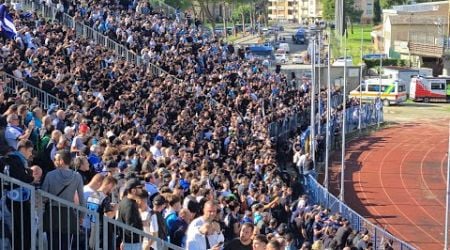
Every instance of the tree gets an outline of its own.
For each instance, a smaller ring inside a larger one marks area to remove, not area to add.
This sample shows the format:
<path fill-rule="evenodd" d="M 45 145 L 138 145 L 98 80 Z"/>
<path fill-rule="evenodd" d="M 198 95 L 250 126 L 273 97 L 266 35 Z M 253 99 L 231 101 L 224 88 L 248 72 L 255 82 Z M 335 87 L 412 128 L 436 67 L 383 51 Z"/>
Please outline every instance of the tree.
<path fill-rule="evenodd" d="M 374 12 L 373 23 L 377 24 L 381 22 L 381 13 L 380 0 L 374 0 Z"/>
<path fill-rule="evenodd" d="M 408 1 L 406 0 L 379 0 L 380 2 L 381 9 L 389 9 L 394 5 L 399 5 L 404 4 Z"/>
<path fill-rule="evenodd" d="M 335 0 L 323 0 L 321 1 L 322 5 L 322 15 L 325 20 L 329 21 L 333 21 L 335 17 Z"/>
<path fill-rule="evenodd" d="M 354 7 L 354 0 L 345 0 L 344 5 L 345 15 L 350 17 L 351 22 L 359 23 L 361 19 L 361 16 L 363 12 L 362 10 L 359 10 Z M 323 0 L 322 3 L 322 14 L 324 19 L 330 21 L 334 20 L 335 16 L 335 0 Z"/>

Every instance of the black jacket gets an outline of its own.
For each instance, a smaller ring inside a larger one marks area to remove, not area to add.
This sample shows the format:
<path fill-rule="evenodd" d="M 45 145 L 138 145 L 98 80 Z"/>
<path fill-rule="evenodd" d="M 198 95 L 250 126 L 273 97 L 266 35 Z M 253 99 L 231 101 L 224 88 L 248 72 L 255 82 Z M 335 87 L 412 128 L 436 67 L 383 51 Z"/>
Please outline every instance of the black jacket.
<path fill-rule="evenodd" d="M 26 183 L 32 183 L 33 181 L 32 171 L 30 170 L 22 160 L 16 153 L 12 152 L 3 157 L 0 158 L 0 170 L 2 174 L 8 175 L 13 178 Z M 16 185 L 9 185 L 4 187 L 8 190 L 19 187 Z"/>
<path fill-rule="evenodd" d="M 135 201 L 126 197 L 120 201 L 119 206 L 118 217 L 118 221 L 133 227 L 140 230 L 143 230 L 143 224 L 139 212 L 138 205 Z M 129 231 L 125 230 L 125 233 L 119 231 L 121 237 L 125 243 L 137 243 L 141 242 L 140 236 L 136 234 L 132 233 Z"/>

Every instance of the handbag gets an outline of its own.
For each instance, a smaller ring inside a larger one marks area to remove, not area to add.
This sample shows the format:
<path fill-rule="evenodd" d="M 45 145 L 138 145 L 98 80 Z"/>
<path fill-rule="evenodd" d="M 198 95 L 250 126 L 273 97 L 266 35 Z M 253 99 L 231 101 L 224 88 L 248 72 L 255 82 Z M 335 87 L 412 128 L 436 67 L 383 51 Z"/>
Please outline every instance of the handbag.
<path fill-rule="evenodd" d="M 43 226 L 45 232 L 50 233 L 54 232 L 67 233 L 72 233 L 76 232 L 78 224 L 77 219 L 76 221 L 75 211 L 71 208 L 64 206 L 58 205 L 60 206 L 50 206 L 50 202 L 46 202 L 44 207 Z M 70 182 L 60 190 L 56 195 L 57 197 L 64 192 L 70 184 Z"/>

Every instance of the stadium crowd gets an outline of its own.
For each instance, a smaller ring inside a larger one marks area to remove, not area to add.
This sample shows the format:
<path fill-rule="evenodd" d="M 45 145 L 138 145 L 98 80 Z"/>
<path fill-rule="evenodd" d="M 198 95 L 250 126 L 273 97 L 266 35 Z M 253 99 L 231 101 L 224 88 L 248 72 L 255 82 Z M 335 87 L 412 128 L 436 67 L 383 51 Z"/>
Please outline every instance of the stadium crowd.
<path fill-rule="evenodd" d="M 14 19 L 19 35 L 13 40 L 3 38 L 0 45 L 2 70 L 64 100 L 68 105 L 66 109 L 53 105 L 44 111 L 26 89 L 17 89 L 15 94 L 0 93 L 0 118 L 3 172 L 66 200 L 74 202 L 186 249 L 343 249 L 370 249 L 370 238 L 367 232 L 354 233 L 345 218 L 317 205 L 311 204 L 301 190 L 297 174 L 287 175 L 277 163 L 275 141 L 269 137 L 268 124 L 296 113 L 306 112 L 309 106 L 309 81 L 303 81 L 300 88 L 293 88 L 283 74 L 273 73 L 256 58 L 244 51 L 224 44 L 216 36 L 204 36 L 197 22 L 192 25 L 156 12 L 146 3 L 138 2 L 136 8 L 126 9 L 131 3 L 103 1 L 59 3 L 68 14 L 81 18 L 141 53 L 145 60 L 155 63 L 183 80 L 181 84 L 175 84 L 168 75 L 153 75 L 145 68 L 130 64 L 99 45 L 76 37 L 73 30 L 38 17 L 17 12 Z M 55 224 L 49 222 L 56 209 L 50 205 L 46 210 L 43 223 L 48 235 L 54 235 L 49 243 L 55 249 L 71 244 L 64 235 L 74 234 L 78 226 L 90 232 L 90 236 L 84 239 L 93 249 L 96 238 L 91 223 L 101 223 L 88 216 L 73 228 L 57 228 L 59 218 L 53 218 Z M 26 216 L 30 208 L 25 195 L 19 198 L 6 195 L 6 208 L 22 218 L 13 220 L 14 244 L 28 250 L 32 219 Z M 109 237 L 112 246 L 116 241 L 125 249 L 162 249 L 156 241 L 138 239 L 132 234 Z M 289 155 L 294 158 L 294 163 L 311 170 L 311 158 L 295 142 Z M 74 216 L 68 211 L 66 217 Z"/>

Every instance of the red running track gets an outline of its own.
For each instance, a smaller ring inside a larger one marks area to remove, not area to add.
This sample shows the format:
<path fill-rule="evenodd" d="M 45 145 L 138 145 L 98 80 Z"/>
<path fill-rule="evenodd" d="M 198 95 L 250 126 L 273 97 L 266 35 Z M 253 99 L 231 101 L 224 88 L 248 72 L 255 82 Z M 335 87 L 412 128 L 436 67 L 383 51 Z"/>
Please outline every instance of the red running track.
<path fill-rule="evenodd" d="M 390 233 L 420 249 L 431 250 L 444 248 L 445 200 L 448 136 L 448 121 L 443 120 L 438 122 L 425 124 L 413 123 L 402 124 L 379 131 L 368 137 L 357 139 L 349 144 L 346 151 L 345 198 L 346 203 L 356 211 L 376 224 L 386 228 Z M 338 181 L 340 177 L 340 154 L 335 154 L 333 165 L 330 187 L 333 193 L 337 194 L 339 188 Z"/>

